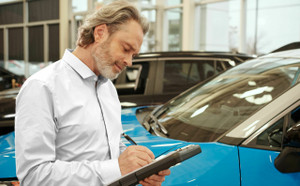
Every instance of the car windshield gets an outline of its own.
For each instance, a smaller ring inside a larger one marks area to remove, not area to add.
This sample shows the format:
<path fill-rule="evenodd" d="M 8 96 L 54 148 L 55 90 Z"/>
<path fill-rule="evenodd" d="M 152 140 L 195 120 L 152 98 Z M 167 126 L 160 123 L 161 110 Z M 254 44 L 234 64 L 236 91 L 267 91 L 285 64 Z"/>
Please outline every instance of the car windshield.
<path fill-rule="evenodd" d="M 197 142 L 211 142 L 216 140 L 230 129 L 243 121 L 265 105 L 294 85 L 298 80 L 300 72 L 300 59 L 282 58 L 276 58 L 260 58 L 246 62 L 228 71 L 205 83 L 198 85 L 178 96 L 152 113 L 147 122 L 151 124 L 154 117 L 161 130 L 162 135 L 174 139 Z"/>

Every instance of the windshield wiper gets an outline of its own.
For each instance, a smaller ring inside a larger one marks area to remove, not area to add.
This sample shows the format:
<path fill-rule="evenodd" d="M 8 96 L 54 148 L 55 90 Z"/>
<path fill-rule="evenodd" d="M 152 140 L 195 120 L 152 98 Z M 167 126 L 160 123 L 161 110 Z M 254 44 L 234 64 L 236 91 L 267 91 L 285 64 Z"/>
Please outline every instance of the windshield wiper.
<path fill-rule="evenodd" d="M 149 122 L 150 124 L 153 119 L 152 118 L 152 117 L 157 111 L 161 109 L 163 105 L 159 105 L 161 106 L 157 106 L 153 111 L 148 114 L 147 115 L 144 119 L 142 123 L 143 126 L 149 133 L 151 129 Z"/>
<path fill-rule="evenodd" d="M 150 124 L 149 122 L 148 124 L 150 128 L 151 128 L 155 135 L 161 136 L 162 133 L 164 137 L 168 137 L 169 135 L 167 129 L 159 122 L 155 116 L 152 113 L 150 114 L 151 120 Z M 158 132 L 160 133 L 157 133 Z"/>
<path fill-rule="evenodd" d="M 156 116 L 157 115 L 159 116 L 167 110 L 168 110 L 168 107 L 164 108 L 162 104 L 161 106 L 156 107 L 153 111 L 146 116 L 142 124 L 147 131 L 158 136 L 162 136 L 167 137 L 169 136 L 167 129 L 159 122 Z M 162 109 L 163 108 L 165 109 Z"/>

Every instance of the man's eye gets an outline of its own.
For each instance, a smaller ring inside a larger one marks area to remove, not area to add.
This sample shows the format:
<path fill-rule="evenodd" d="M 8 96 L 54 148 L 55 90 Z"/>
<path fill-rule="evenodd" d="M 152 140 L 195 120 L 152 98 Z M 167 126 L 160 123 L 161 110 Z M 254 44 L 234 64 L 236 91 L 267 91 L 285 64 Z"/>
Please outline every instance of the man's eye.
<path fill-rule="evenodd" d="M 126 52 L 129 52 L 130 50 L 131 49 L 124 48 L 125 53 Z"/>

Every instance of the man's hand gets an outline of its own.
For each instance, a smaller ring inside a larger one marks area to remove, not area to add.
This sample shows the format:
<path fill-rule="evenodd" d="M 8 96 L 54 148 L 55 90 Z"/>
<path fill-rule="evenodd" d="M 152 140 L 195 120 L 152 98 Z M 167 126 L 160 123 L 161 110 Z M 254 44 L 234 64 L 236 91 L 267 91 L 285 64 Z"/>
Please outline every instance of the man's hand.
<path fill-rule="evenodd" d="M 134 145 L 126 148 L 126 150 L 120 155 L 118 159 L 120 170 L 122 175 L 124 175 L 150 163 L 155 159 L 154 154 L 147 148 L 143 146 Z"/>
<path fill-rule="evenodd" d="M 157 176 L 156 174 L 151 176 L 147 178 L 142 181 L 138 182 L 144 186 L 160 186 L 163 181 L 165 180 L 165 176 L 170 175 L 170 171 L 171 170 L 167 169 L 162 171 L 160 171 Z"/>
<path fill-rule="evenodd" d="M 143 146 L 134 145 L 126 148 L 126 150 L 120 155 L 118 160 L 120 169 L 122 175 L 124 175 L 137 169 L 150 163 L 154 160 L 155 157 L 153 153 L 147 148 Z M 161 171 L 157 174 L 155 174 L 139 182 L 141 184 L 144 186 L 160 186 L 163 181 L 165 180 L 165 176 L 170 175 L 170 171 L 171 170 L 168 169 Z"/>

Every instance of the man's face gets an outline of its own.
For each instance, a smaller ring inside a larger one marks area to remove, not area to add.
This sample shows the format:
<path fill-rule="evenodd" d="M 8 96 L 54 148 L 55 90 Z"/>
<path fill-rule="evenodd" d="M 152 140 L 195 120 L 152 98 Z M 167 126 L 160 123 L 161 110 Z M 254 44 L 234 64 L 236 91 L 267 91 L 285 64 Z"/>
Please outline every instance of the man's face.
<path fill-rule="evenodd" d="M 143 39 L 143 32 L 140 26 L 137 22 L 133 21 L 129 21 L 129 22 L 123 25 L 119 31 L 117 31 L 111 35 L 104 41 L 98 44 L 98 46 L 93 50 L 92 54 L 95 64 L 95 68 L 102 76 L 112 80 L 113 79 L 117 78 L 120 73 L 128 66 L 132 66 L 132 58 L 139 52 Z"/>

